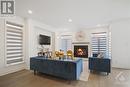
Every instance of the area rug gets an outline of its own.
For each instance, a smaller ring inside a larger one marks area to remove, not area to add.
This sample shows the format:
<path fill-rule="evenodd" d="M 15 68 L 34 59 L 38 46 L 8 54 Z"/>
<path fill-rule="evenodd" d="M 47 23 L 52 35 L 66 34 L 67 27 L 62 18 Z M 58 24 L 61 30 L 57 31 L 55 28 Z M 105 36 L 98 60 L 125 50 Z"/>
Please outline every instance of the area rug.
<path fill-rule="evenodd" d="M 88 81 L 89 75 L 90 73 L 88 69 L 88 60 L 84 60 L 83 63 L 83 72 L 82 72 L 80 77 L 79 80 L 82 81 Z"/>

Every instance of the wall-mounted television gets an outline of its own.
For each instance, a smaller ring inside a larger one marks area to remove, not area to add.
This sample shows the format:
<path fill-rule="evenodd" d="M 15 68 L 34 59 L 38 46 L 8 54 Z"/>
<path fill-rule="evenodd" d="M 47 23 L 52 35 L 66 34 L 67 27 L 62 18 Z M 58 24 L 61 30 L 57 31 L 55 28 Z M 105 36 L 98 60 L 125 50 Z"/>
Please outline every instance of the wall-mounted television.
<path fill-rule="evenodd" d="M 39 38 L 39 44 L 42 45 L 50 45 L 51 43 L 51 37 L 50 36 L 42 35 L 40 33 Z"/>

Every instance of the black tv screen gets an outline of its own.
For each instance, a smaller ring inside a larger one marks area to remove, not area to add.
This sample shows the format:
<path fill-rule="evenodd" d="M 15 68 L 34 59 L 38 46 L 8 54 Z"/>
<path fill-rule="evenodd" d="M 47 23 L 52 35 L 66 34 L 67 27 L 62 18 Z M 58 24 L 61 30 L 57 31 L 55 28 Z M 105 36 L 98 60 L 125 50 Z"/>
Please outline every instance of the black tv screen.
<path fill-rule="evenodd" d="M 51 43 L 51 37 L 50 36 L 42 35 L 40 33 L 39 38 L 39 44 L 42 45 L 50 45 Z"/>

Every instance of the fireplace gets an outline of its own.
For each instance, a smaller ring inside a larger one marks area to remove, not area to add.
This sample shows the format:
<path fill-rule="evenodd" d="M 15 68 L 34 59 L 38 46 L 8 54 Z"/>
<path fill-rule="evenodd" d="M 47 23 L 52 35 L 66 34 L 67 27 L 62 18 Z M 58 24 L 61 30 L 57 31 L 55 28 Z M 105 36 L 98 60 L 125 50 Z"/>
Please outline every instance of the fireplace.
<path fill-rule="evenodd" d="M 74 45 L 74 57 L 89 58 L 88 57 L 88 45 Z"/>

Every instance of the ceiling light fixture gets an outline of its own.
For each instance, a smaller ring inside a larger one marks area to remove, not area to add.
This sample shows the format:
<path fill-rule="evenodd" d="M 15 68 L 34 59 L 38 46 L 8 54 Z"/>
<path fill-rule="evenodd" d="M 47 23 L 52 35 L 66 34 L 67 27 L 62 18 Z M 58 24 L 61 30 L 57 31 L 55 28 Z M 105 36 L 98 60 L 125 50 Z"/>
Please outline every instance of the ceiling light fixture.
<path fill-rule="evenodd" d="M 68 22 L 72 22 L 72 19 L 68 19 Z"/>
<path fill-rule="evenodd" d="M 31 14 L 32 14 L 32 10 L 28 10 L 28 13 Z"/>
<path fill-rule="evenodd" d="M 101 27 L 101 24 L 97 24 L 97 27 Z"/>

